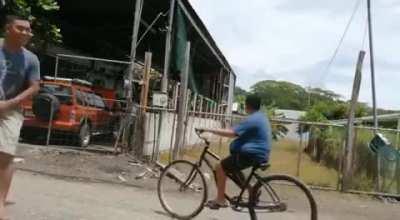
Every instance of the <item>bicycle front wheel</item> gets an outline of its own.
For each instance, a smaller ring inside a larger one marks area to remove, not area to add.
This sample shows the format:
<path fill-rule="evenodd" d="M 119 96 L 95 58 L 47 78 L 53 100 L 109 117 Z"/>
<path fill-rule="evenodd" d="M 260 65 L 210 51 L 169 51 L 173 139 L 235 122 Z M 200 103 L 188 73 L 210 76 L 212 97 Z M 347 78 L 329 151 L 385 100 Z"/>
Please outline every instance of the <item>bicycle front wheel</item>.
<path fill-rule="evenodd" d="M 207 199 L 207 188 L 205 178 L 197 166 L 188 161 L 180 160 L 173 162 L 167 166 L 161 174 L 158 183 L 158 194 L 162 207 L 173 217 L 180 219 L 189 219 L 198 215 L 202 210 Z"/>
<path fill-rule="evenodd" d="M 275 219 L 285 219 L 308 220 L 317 220 L 317 206 L 314 198 L 311 192 L 307 186 L 299 180 L 293 177 L 285 175 L 270 175 L 259 180 L 254 187 L 254 193 L 251 197 L 250 215 L 252 220 Z"/>

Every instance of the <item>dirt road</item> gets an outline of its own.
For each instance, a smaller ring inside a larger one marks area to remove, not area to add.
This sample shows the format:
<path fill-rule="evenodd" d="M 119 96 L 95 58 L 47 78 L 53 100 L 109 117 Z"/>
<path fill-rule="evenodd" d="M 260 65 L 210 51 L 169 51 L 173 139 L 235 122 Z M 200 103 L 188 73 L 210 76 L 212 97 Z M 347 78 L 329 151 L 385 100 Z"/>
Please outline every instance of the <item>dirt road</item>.
<path fill-rule="evenodd" d="M 92 183 L 85 182 L 68 179 L 60 179 L 52 177 L 34 174 L 29 172 L 18 171 L 13 185 L 12 198 L 17 203 L 8 207 L 13 219 L 20 220 L 40 220 L 44 219 L 55 220 L 73 220 L 77 219 L 94 220 L 104 219 L 109 220 L 124 220 L 171 219 L 164 212 L 159 203 L 155 189 L 155 183 L 151 186 L 145 188 L 123 186 L 118 184 Z M 400 204 L 387 204 L 365 197 L 364 198 L 352 195 L 343 195 L 338 193 L 315 191 L 315 195 L 318 201 L 321 215 L 319 219 L 328 220 L 387 220 L 400 219 Z M 221 211 L 204 210 L 197 219 L 206 220 L 229 219 L 249 219 L 247 214 L 233 212 L 229 208 Z M 288 215 L 272 217 L 269 219 L 296 219 L 296 217 Z"/>

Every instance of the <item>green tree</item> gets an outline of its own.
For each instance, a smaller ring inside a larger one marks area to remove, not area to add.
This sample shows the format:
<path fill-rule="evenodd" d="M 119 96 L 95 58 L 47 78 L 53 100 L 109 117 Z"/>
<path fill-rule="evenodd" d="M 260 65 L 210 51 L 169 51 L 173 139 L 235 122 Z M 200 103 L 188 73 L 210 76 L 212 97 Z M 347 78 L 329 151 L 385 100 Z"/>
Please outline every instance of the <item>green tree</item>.
<path fill-rule="evenodd" d="M 234 95 L 235 97 L 240 96 L 245 96 L 249 93 L 247 91 L 238 86 L 236 86 L 234 91 Z"/>
<path fill-rule="evenodd" d="M 261 95 L 263 105 L 270 106 L 272 105 L 278 108 L 286 109 L 299 110 L 305 110 L 307 106 L 306 103 L 307 96 L 306 90 L 302 87 L 298 85 L 289 82 L 281 81 L 277 81 L 268 80 L 264 81 L 260 81 L 251 87 L 251 92 Z"/>
<path fill-rule="evenodd" d="M 62 39 L 59 27 L 51 21 L 53 16 L 55 12 L 59 10 L 59 4 L 54 0 L 6 0 L 6 5 L 1 11 L 0 15 L 6 15 L 8 14 L 21 16 L 29 19 L 32 23 L 32 27 L 34 31 L 34 36 L 32 40 L 32 47 L 37 50 L 41 50 L 45 51 L 49 45 L 61 43 Z M 5 33 L 0 33 L 1 37 Z"/>

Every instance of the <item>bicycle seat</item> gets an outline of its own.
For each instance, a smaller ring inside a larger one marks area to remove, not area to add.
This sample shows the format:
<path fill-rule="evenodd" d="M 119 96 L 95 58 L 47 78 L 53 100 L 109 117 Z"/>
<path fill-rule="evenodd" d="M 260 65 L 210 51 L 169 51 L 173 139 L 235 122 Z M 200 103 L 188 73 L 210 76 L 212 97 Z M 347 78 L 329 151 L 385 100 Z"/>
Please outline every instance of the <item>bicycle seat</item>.
<path fill-rule="evenodd" d="M 257 164 L 256 169 L 259 169 L 263 171 L 267 170 L 271 165 L 268 163 L 262 163 L 258 165 Z"/>

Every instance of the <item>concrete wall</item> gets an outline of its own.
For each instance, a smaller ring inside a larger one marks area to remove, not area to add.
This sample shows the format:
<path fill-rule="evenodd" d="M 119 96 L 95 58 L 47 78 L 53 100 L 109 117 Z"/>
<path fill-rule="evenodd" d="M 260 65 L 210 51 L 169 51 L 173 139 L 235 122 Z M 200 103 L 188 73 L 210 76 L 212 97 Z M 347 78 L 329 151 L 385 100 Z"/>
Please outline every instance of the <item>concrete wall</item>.
<path fill-rule="evenodd" d="M 156 151 L 158 138 L 160 138 L 159 143 L 160 144 L 159 149 L 161 151 L 169 150 L 170 148 L 174 146 L 176 133 L 177 119 L 177 114 L 173 113 L 164 113 L 162 119 L 162 126 L 158 137 L 159 122 L 160 118 L 160 114 L 156 113 L 146 113 L 146 133 L 144 147 L 144 155 L 149 156 L 153 155 L 153 151 Z M 219 120 L 207 118 L 208 119 L 193 116 L 189 116 L 186 128 L 185 137 L 185 146 L 189 146 L 200 143 L 200 140 L 196 134 L 194 129 L 197 127 L 220 128 L 222 126 L 223 122 Z"/>

